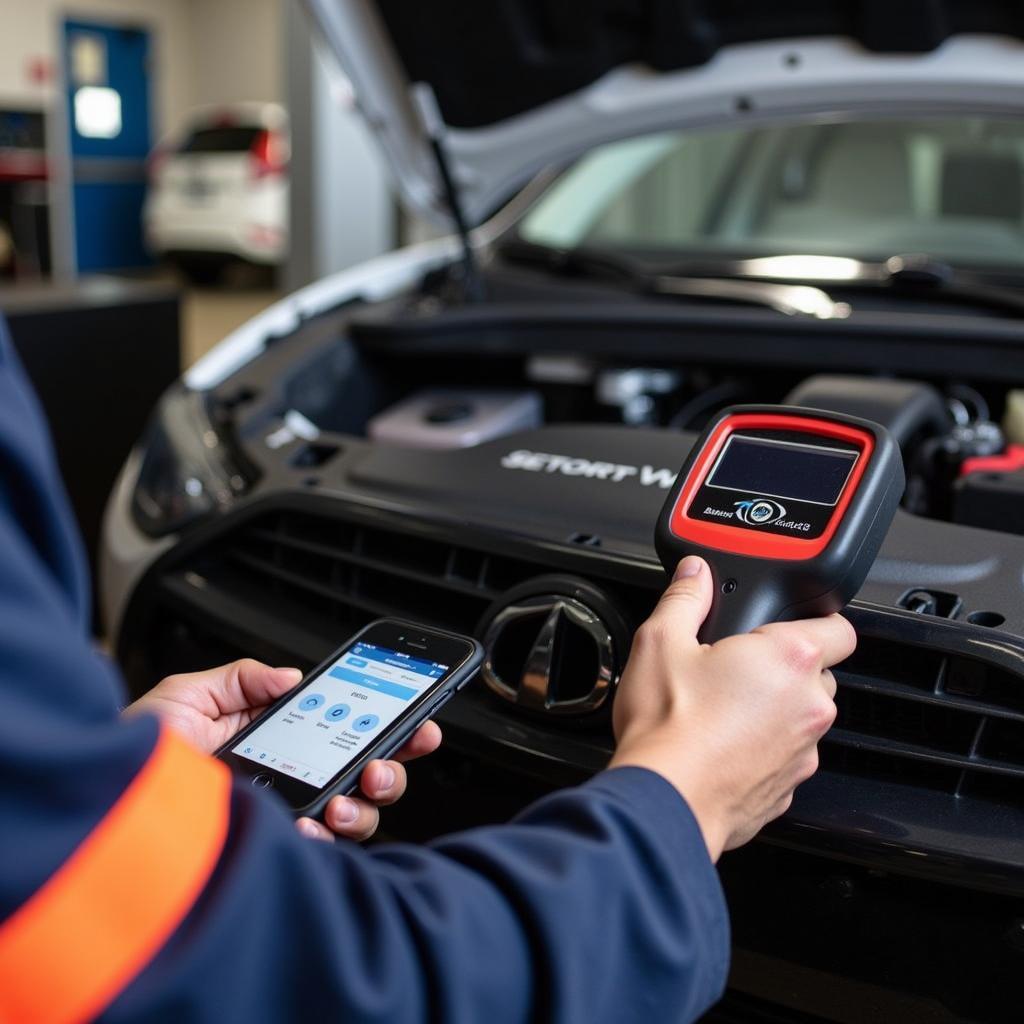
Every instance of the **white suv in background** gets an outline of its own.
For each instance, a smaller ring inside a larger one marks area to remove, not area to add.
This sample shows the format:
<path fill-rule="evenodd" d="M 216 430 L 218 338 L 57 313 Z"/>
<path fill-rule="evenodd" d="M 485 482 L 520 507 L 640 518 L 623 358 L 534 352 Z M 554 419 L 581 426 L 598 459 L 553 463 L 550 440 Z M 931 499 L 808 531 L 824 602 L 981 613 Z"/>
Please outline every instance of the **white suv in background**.
<path fill-rule="evenodd" d="M 237 259 L 269 267 L 283 262 L 288 247 L 288 166 L 290 147 L 287 114 L 281 106 L 269 103 L 242 103 L 196 110 L 183 130 L 163 139 L 150 157 L 150 184 L 143 214 L 147 243 L 153 254 L 180 267 L 191 279 L 214 281 L 226 264 Z"/>

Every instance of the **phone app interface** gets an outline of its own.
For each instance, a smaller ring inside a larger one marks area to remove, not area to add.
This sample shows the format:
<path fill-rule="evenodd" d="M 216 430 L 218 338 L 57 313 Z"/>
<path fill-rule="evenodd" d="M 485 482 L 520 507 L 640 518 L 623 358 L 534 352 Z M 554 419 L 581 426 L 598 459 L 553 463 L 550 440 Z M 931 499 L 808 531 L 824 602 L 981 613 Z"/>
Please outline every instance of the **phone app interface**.
<path fill-rule="evenodd" d="M 417 699 L 447 673 L 448 666 L 410 656 L 385 647 L 359 642 L 343 653 L 337 661 L 297 693 L 284 707 L 231 749 L 236 754 L 320 788 L 371 744 L 377 736 Z"/>

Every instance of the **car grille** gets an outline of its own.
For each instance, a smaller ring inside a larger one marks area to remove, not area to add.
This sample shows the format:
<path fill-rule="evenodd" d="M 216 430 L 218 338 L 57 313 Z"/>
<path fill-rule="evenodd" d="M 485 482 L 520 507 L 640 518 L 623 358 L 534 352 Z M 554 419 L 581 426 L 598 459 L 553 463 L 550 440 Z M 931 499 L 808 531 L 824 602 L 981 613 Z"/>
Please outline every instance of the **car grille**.
<path fill-rule="evenodd" d="M 550 570 L 543 565 L 517 561 L 447 543 L 432 542 L 399 532 L 288 513 L 266 517 L 232 538 L 224 554 L 234 569 L 269 588 L 277 600 L 301 609 L 331 625 L 331 636 L 338 637 L 338 625 L 358 624 L 383 615 L 403 616 L 464 632 L 471 632 L 489 604 L 509 587 Z"/>
<path fill-rule="evenodd" d="M 835 671 L 839 684 L 837 721 L 827 738 L 827 765 L 852 773 L 892 779 L 954 794 L 1005 797 L 1024 804 L 1024 677 L 979 655 L 982 650 L 935 647 L 928 638 L 928 623 L 903 622 L 900 640 L 878 635 L 879 625 L 868 612 L 850 609 L 860 637 L 857 653 Z"/>
<path fill-rule="evenodd" d="M 162 574 L 159 585 L 168 604 L 154 617 L 150 636 L 134 640 L 127 661 L 144 649 L 149 660 L 133 674 L 147 682 L 167 671 L 180 671 L 190 649 L 199 664 L 208 664 L 211 657 L 263 651 L 316 663 L 350 631 L 382 615 L 398 615 L 473 634 L 490 604 L 512 586 L 564 569 L 555 550 L 541 562 L 493 552 L 449 529 L 433 527 L 423 535 L 327 515 L 291 510 L 267 513 L 237 525 Z M 835 771 L 964 796 L 992 798 L 1024 806 L 1024 675 L 998 656 L 999 645 L 968 643 L 963 630 L 936 628 L 935 620 L 891 610 L 853 607 L 849 610 L 861 637 L 856 654 L 836 670 L 838 719 L 822 746 L 823 765 Z M 658 575 L 645 568 L 632 584 L 602 573 L 600 554 L 592 552 L 585 578 L 605 591 L 634 626 L 647 615 L 656 600 Z M 181 615 L 206 596 L 209 615 Z M 223 616 L 220 627 L 209 624 L 215 614 Z"/>

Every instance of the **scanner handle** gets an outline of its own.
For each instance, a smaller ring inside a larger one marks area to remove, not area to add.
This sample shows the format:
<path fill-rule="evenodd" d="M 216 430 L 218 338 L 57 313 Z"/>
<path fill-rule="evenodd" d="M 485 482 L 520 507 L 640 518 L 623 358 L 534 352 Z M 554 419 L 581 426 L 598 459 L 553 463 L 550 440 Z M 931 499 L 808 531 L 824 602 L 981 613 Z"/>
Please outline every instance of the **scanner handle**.
<path fill-rule="evenodd" d="M 714 591 L 710 610 L 698 633 L 698 640 L 702 643 L 713 643 L 728 636 L 749 632 L 759 626 L 778 620 L 785 609 L 778 604 L 778 591 L 754 585 L 754 589 L 711 564 Z"/>

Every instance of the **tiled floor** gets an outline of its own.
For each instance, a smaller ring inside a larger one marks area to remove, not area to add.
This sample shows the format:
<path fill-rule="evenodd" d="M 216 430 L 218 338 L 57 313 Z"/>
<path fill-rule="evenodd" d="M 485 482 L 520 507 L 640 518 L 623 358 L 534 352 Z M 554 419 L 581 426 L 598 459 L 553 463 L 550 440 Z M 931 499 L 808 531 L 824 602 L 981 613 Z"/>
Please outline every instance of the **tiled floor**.
<path fill-rule="evenodd" d="M 182 299 L 182 368 L 187 368 L 235 328 L 260 312 L 280 297 L 278 292 L 267 290 L 230 290 L 226 288 L 200 288 L 185 286 Z"/>

